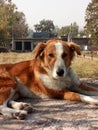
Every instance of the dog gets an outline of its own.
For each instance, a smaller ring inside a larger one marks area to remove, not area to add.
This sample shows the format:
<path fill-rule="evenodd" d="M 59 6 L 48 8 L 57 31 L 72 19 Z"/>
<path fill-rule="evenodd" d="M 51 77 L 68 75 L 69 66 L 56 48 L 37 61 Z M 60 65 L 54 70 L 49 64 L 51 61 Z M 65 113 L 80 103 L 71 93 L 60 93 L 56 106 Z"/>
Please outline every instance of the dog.
<path fill-rule="evenodd" d="M 71 67 L 71 63 L 75 55 L 76 52 L 78 54 L 76 55 L 81 55 L 80 48 L 78 44 L 74 43 L 70 42 L 70 43 L 57 39 L 52 39 L 54 40 L 49 40 L 45 43 L 39 43 L 35 48 L 32 53 L 33 53 L 34 58 L 31 60 L 21 62 L 12 64 L 1 64 L 0 67 L 0 113 L 4 116 L 9 118 L 24 119 L 28 113 L 32 112 L 32 107 L 30 104 L 23 102 L 17 102 L 17 100 L 21 95 L 21 97 L 32 98 L 32 102 L 34 98 L 38 98 L 36 97 L 43 98 L 52 98 L 68 100 L 73 101 L 80 101 L 89 103 L 98 104 L 98 92 L 97 94 L 98 88 L 96 87 L 90 86 L 81 82 L 76 74 Z"/>

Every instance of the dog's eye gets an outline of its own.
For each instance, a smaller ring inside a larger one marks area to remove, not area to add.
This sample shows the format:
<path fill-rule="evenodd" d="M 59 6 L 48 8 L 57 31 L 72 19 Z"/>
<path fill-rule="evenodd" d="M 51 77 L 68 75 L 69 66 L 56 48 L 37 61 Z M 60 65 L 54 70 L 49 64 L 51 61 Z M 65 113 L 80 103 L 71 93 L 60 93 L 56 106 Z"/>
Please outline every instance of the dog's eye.
<path fill-rule="evenodd" d="M 62 58 L 65 58 L 67 55 L 67 53 L 63 53 L 62 56 Z"/>
<path fill-rule="evenodd" d="M 51 53 L 50 52 L 49 57 L 53 58 L 54 56 L 55 55 Z"/>

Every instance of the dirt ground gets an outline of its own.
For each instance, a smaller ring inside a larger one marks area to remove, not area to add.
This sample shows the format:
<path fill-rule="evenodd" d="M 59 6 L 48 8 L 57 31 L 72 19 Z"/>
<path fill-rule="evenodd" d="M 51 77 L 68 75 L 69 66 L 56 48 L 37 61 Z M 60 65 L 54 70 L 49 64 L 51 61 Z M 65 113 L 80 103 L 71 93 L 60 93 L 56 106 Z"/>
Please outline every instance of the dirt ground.
<path fill-rule="evenodd" d="M 84 103 L 74 102 L 61 100 L 51 99 L 45 99 L 41 100 L 37 99 L 33 100 L 29 99 L 21 99 L 20 101 L 30 102 L 32 104 L 34 111 L 31 115 L 30 113 L 25 120 L 20 120 L 3 118 L 1 114 L 0 117 L 0 130 L 98 130 L 98 106 Z M 81 79 L 85 82 L 98 86 L 98 80 L 90 79 Z"/>

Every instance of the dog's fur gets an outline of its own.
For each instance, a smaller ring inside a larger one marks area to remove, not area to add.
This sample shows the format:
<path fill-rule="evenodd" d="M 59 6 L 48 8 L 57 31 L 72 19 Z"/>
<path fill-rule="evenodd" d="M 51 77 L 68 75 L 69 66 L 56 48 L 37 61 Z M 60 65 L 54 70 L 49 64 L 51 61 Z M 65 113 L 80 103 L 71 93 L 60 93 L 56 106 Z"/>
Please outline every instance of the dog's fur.
<path fill-rule="evenodd" d="M 79 55 L 81 54 L 80 49 L 78 45 L 74 43 L 68 43 L 64 41 L 60 40 L 50 40 L 45 43 L 39 43 L 36 47 L 33 52 L 34 59 L 32 60 L 22 62 L 13 64 L 6 64 L 0 65 L 0 105 L 1 103 L 0 109 L 0 113 L 4 115 L 4 116 L 13 117 L 19 119 L 23 119 L 27 114 L 27 113 L 32 111 L 32 107 L 29 104 L 21 102 L 16 102 L 15 100 L 19 98 L 19 96 L 27 97 L 32 98 L 40 97 L 41 98 L 55 98 L 68 100 L 75 101 L 83 101 L 85 102 L 98 104 L 98 96 L 97 98 L 98 92 L 97 94 L 98 89 L 94 87 L 81 83 L 78 77 L 75 72 L 74 72 L 70 66 L 72 61 L 75 54 L 75 52 Z"/>

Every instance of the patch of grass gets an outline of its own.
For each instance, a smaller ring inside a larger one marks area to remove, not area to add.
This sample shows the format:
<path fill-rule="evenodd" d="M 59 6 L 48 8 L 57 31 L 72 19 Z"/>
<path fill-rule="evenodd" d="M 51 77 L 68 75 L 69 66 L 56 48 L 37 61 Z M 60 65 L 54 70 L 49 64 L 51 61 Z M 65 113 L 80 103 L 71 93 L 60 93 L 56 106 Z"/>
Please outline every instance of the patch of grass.
<path fill-rule="evenodd" d="M 98 58 L 98 51 L 82 51 L 82 54 L 86 56 L 92 57 L 92 56 L 96 58 Z"/>
<path fill-rule="evenodd" d="M 90 57 L 89 59 L 87 58 L 79 57 L 75 57 L 74 61 L 73 59 L 72 67 L 78 75 L 79 77 L 84 78 L 98 78 L 98 59 L 93 59 L 92 61 Z M 33 59 L 33 56 L 31 52 L 29 53 L 19 53 L 11 52 L 9 53 L 0 53 L 0 64 L 10 63 L 14 63 L 22 61 L 24 61 L 28 60 Z"/>
<path fill-rule="evenodd" d="M 73 62 L 72 65 L 72 67 L 78 75 L 80 77 L 85 78 L 83 77 L 90 78 L 98 78 L 98 60 L 96 59 L 97 60 L 93 60 L 81 57 L 76 57 Z"/>
<path fill-rule="evenodd" d="M 24 61 L 28 60 L 33 59 L 33 56 L 31 52 L 27 53 L 20 53 L 10 52 L 8 53 L 0 53 L 0 64 L 10 63 L 14 63 L 22 61 Z"/>

